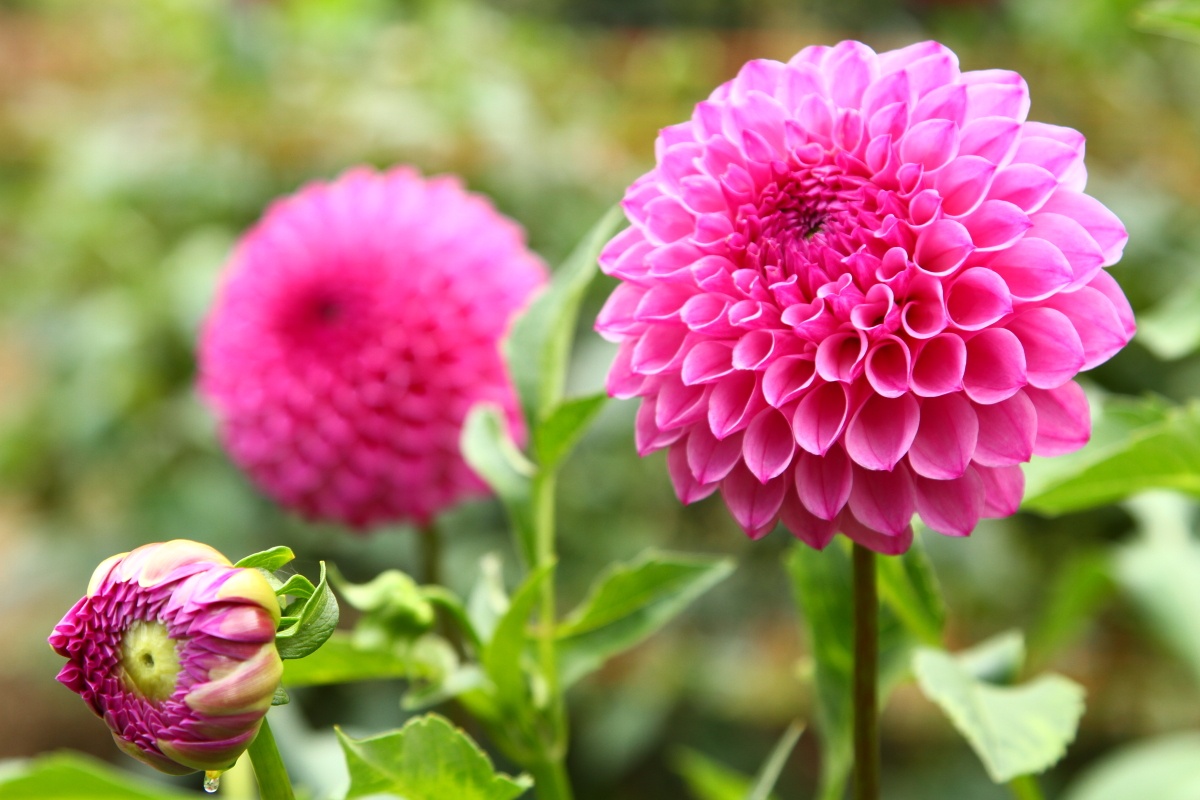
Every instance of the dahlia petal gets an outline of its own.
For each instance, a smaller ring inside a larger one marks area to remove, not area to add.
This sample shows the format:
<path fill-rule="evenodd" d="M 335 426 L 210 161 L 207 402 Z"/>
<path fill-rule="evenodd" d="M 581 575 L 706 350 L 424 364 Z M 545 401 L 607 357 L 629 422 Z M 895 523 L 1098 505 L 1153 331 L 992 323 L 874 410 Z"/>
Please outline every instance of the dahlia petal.
<path fill-rule="evenodd" d="M 941 43 L 931 40 L 927 40 L 893 50 L 878 54 L 879 72 L 884 75 L 904 69 L 910 65 L 932 57 L 937 57 L 949 62 L 949 67 L 942 66 L 943 83 L 952 82 L 957 75 L 957 58 L 951 50 Z"/>
<path fill-rule="evenodd" d="M 241 663 L 230 673 L 218 679 L 194 686 L 183 699 L 186 705 L 195 712 L 213 716 L 222 716 L 232 713 L 244 713 L 251 710 L 264 711 L 269 708 L 276 688 L 282 675 L 283 666 L 274 644 L 263 645 L 259 654 Z"/>
<path fill-rule="evenodd" d="M 728 313 L 732 303 L 713 294 L 700 294 L 689 299 L 681 309 L 680 316 L 682 322 L 692 331 L 717 336 L 734 334 L 738 331 L 728 322 Z"/>
<path fill-rule="evenodd" d="M 1020 340 L 1025 352 L 1026 372 L 1030 385 L 1044 389 L 1051 389 L 1068 381 L 1082 368 L 1085 361 L 1084 347 L 1074 327 L 1065 315 L 1051 308 L 1033 308 L 1020 314 L 1005 326 Z"/>
<path fill-rule="evenodd" d="M 824 455 L 838 438 L 845 428 L 850 412 L 849 398 L 844 384 L 836 382 L 823 384 L 807 394 L 799 403 L 793 419 L 793 430 L 798 446 L 815 455 Z"/>
<path fill-rule="evenodd" d="M 655 248 L 644 255 L 645 277 L 662 282 L 656 288 L 670 288 L 674 297 L 678 299 L 678 304 L 666 311 L 677 311 L 680 305 L 694 293 L 695 272 L 704 256 L 704 251 L 687 241 L 678 241 L 667 245 Z M 666 295 L 655 299 L 660 302 L 673 295 Z"/>
<path fill-rule="evenodd" d="M 919 100 L 913 110 L 911 119 L 913 123 L 934 119 L 949 120 L 959 127 L 963 124 L 966 116 L 968 96 L 967 87 L 960 84 L 950 84 L 935 88 Z"/>
<path fill-rule="evenodd" d="M 743 465 L 738 464 L 721 483 L 721 494 L 735 520 L 743 529 L 749 538 L 758 539 L 770 532 L 774 527 L 789 483 L 782 476 L 763 484 Z"/>
<path fill-rule="evenodd" d="M 969 215 L 963 218 L 962 222 L 970 234 L 972 243 L 976 250 L 983 251 L 1000 249 L 1011 245 L 1033 226 L 1029 218 L 1017 205 L 1001 200 L 987 200 Z"/>
<path fill-rule="evenodd" d="M 1009 202 L 1028 214 L 1042 208 L 1058 187 L 1058 181 L 1052 173 L 1044 168 L 1035 164 L 1023 163 L 1013 163 L 1005 167 L 996 174 L 988 193 L 989 199 Z"/>
<path fill-rule="evenodd" d="M 744 434 L 742 451 L 745 464 L 760 482 L 764 483 L 782 474 L 791 463 L 796 447 L 789 420 L 775 408 L 767 408 L 760 412 L 749 425 Z"/>
<path fill-rule="evenodd" d="M 645 230 L 650 241 L 656 244 L 667 244 L 684 238 L 691 235 L 695 229 L 696 218 L 675 197 L 660 196 L 645 204 Z"/>
<path fill-rule="evenodd" d="M 973 531 L 985 509 L 985 488 L 982 480 L 971 467 L 960 477 L 948 480 L 934 480 L 920 476 L 914 477 L 916 510 L 925 524 L 934 531 L 951 536 L 967 536 Z"/>
<path fill-rule="evenodd" d="M 992 328 L 982 331 L 967 342 L 967 362 L 963 377 L 964 390 L 970 399 L 985 406 L 1009 398 L 1028 383 L 1026 372 L 1025 353 L 1020 341 L 1014 333 L 1005 329 Z"/>
<path fill-rule="evenodd" d="M 656 416 L 657 397 L 653 396 L 644 399 L 635 417 L 635 445 L 640 456 L 644 456 L 673 443 L 683 436 L 686 430 L 681 428 L 664 431 L 658 427 L 655 420 Z"/>
<path fill-rule="evenodd" d="M 783 356 L 770 364 L 763 376 L 763 394 L 768 404 L 776 408 L 781 408 L 804 393 L 812 384 L 816 376 L 815 362 L 813 357 L 805 355 Z"/>
<path fill-rule="evenodd" d="M 1013 311 L 1012 299 L 1006 284 L 999 274 L 986 268 L 976 267 L 964 271 L 955 278 L 946 295 L 946 308 L 950 321 L 959 328 L 965 330 L 978 330 L 992 325 Z"/>
<path fill-rule="evenodd" d="M 953 216 L 959 216 L 970 213 L 979 205 L 988 194 L 997 170 L 996 165 L 983 157 L 972 155 L 960 155 L 938 172 L 934 182 L 935 187 L 943 199 L 942 207 L 946 214 Z"/>
<path fill-rule="evenodd" d="M 635 319 L 635 311 L 647 293 L 645 289 L 630 283 L 620 283 L 608 298 L 597 317 L 596 330 L 609 341 L 619 341 L 627 335 L 639 333 L 644 329 L 645 325 Z"/>
<path fill-rule="evenodd" d="M 724 478 L 741 459 L 743 435 L 739 433 L 722 439 L 717 439 L 707 430 L 701 426 L 695 426 L 688 436 L 686 446 L 686 460 L 691 473 L 699 484 L 715 484 Z"/>
<path fill-rule="evenodd" d="M 691 425 L 704 419 L 707 414 L 707 405 L 706 386 L 686 386 L 676 379 L 668 379 L 661 384 L 658 392 L 655 413 L 655 424 L 663 431 Z"/>
<path fill-rule="evenodd" d="M 956 479 L 965 472 L 975 452 L 980 434 L 980 421 L 970 403 L 959 394 L 948 394 L 940 397 L 924 399 L 920 409 L 920 424 L 908 454 L 908 464 L 917 475 L 941 481 Z"/>
<path fill-rule="evenodd" d="M 866 359 L 865 374 L 872 388 L 879 394 L 885 397 L 897 397 L 909 391 L 912 359 L 909 348 L 903 340 L 890 335 L 883 338 L 873 346 Z"/>
<path fill-rule="evenodd" d="M 646 382 L 646 378 L 634 372 L 631 367 L 631 362 L 635 341 L 626 339 L 619 347 L 612 366 L 606 379 L 606 391 L 610 396 L 615 398 L 626 399 L 638 396 Z"/>
<path fill-rule="evenodd" d="M 737 100 L 745 97 L 752 91 L 770 95 L 779 84 L 787 70 L 784 64 L 770 59 L 755 59 L 746 63 L 739 71 L 730 86 L 732 99 Z"/>
<path fill-rule="evenodd" d="M 702 146 L 694 142 L 684 142 L 667 148 L 657 155 L 659 173 L 671 187 L 678 191 L 684 179 L 696 174 L 698 170 L 694 162 L 703 152 Z"/>
<path fill-rule="evenodd" d="M 904 68 L 909 75 L 914 93 L 918 98 L 938 87 L 949 84 L 956 83 L 959 75 L 958 58 L 949 48 L 939 45 L 926 56 L 909 62 Z M 881 61 L 881 72 L 885 70 Z"/>
<path fill-rule="evenodd" d="M 834 446 L 823 456 L 817 456 L 804 452 L 799 453 L 795 462 L 794 480 L 797 496 L 808 511 L 822 520 L 835 520 L 848 501 L 852 484 L 852 467 L 850 459 L 841 446 Z"/>
<path fill-rule="evenodd" d="M 1046 137 L 1025 135 L 1021 140 L 1014 155 L 1013 160 L 1019 163 L 1032 163 L 1041 166 L 1050 172 L 1065 186 L 1082 190 L 1081 177 L 1085 179 L 1087 174 L 1083 170 L 1083 145 L 1077 147 Z M 1030 130 L 1027 124 L 1026 133 Z"/>
<path fill-rule="evenodd" d="M 830 382 L 849 382 L 855 379 L 862 368 L 862 364 L 867 352 L 867 339 L 861 331 L 851 333 L 839 334 L 827 337 L 818 347 L 815 358 L 816 373 L 823 379 Z"/>
<path fill-rule="evenodd" d="M 877 57 L 874 51 L 862 43 L 851 41 L 844 41 L 835 46 L 825 62 L 825 69 L 835 78 L 829 83 L 832 98 L 836 104 L 844 108 L 858 108 L 862 102 L 864 92 L 878 74 Z"/>
<path fill-rule="evenodd" d="M 914 230 L 926 227 L 941 216 L 941 206 L 942 200 L 938 192 L 933 189 L 926 189 L 913 196 L 909 205 L 909 227 Z"/>
<path fill-rule="evenodd" d="M 883 555 L 901 555 L 911 547 L 914 534 L 911 524 L 896 534 L 891 534 L 877 530 L 861 522 L 848 509 L 839 518 L 836 528 L 853 541 Z"/>
<path fill-rule="evenodd" d="M 963 82 L 967 83 L 968 103 L 967 120 L 989 117 L 1002 117 L 1024 122 L 1030 108 L 1030 100 L 1027 83 L 1018 73 L 1005 70 L 986 70 L 963 73 Z"/>
<path fill-rule="evenodd" d="M 694 290 L 677 284 L 659 284 L 644 292 L 636 304 L 633 315 L 637 320 L 645 322 L 668 322 L 678 320 L 681 308 L 687 300 L 695 294 Z M 619 289 L 633 284 L 620 284 Z"/>
<path fill-rule="evenodd" d="M 959 135 L 959 128 L 952 120 L 930 119 L 911 126 L 901 138 L 899 143 L 901 160 L 906 163 L 919 164 L 929 171 L 938 169 L 946 164 L 957 154 Z"/>
<path fill-rule="evenodd" d="M 821 550 L 825 548 L 837 533 L 836 521 L 822 519 L 809 512 L 800 501 L 794 491 L 789 490 L 786 494 L 780 510 L 780 521 L 794 536 L 815 549 Z"/>
<path fill-rule="evenodd" d="M 739 340 L 733 350 L 732 361 L 735 368 L 743 370 L 762 370 L 767 367 L 777 353 L 777 349 L 782 350 L 785 345 L 777 347 L 778 343 L 783 339 L 783 335 L 779 332 L 763 329 L 748 332 Z"/>
<path fill-rule="evenodd" d="M 759 385 L 760 379 L 752 372 L 736 371 L 716 384 L 709 398 L 708 421 L 709 427 L 715 437 L 722 439 L 747 427 L 756 414 L 766 406 Z"/>
<path fill-rule="evenodd" d="M 931 275 L 944 276 L 954 272 L 974 249 L 971 233 L 964 225 L 954 220 L 944 219 L 935 222 L 921 231 L 916 244 L 913 260 L 920 268 Z"/>
<path fill-rule="evenodd" d="M 689 333 L 687 327 L 670 325 L 656 325 L 648 328 L 641 335 L 632 353 L 630 365 L 634 372 L 644 375 L 655 375 L 671 369 L 677 368 L 691 349 L 684 346 Z"/>
<path fill-rule="evenodd" d="M 1081 369 L 1088 370 L 1106 361 L 1129 342 L 1131 337 L 1112 302 L 1102 292 L 1088 286 L 1073 292 L 1052 296 L 1047 302 L 1047 306 L 1064 314 L 1078 333 L 1083 348 L 1084 362 Z"/>
<path fill-rule="evenodd" d="M 1099 271 L 1087 286 L 1101 292 L 1111 303 L 1120 321 L 1127 338 L 1131 339 L 1136 331 L 1136 325 L 1133 313 L 1128 300 L 1118 284 L 1110 274 L 1104 271 Z"/>
<path fill-rule="evenodd" d="M 924 397 L 933 397 L 959 391 L 964 386 L 964 375 L 967 365 L 967 347 L 962 338 L 955 333 L 945 333 L 931 338 L 924 342 L 916 356 L 910 379 L 910 386 L 915 394 Z"/>
<path fill-rule="evenodd" d="M 1090 436 L 1090 410 L 1086 395 L 1077 382 L 1071 381 L 1049 390 L 1030 388 L 1025 390 L 1037 412 L 1037 433 L 1033 454 L 1041 456 L 1053 456 L 1075 451 L 1087 443 Z"/>
<path fill-rule="evenodd" d="M 1074 220 L 1079 223 L 1100 248 L 1103 260 L 1102 265 L 1107 266 L 1114 264 L 1120 259 L 1128 237 L 1125 227 L 1112 211 L 1094 197 L 1079 192 L 1061 189 L 1052 195 L 1042 208 L 1043 211 L 1059 214 Z"/>
<path fill-rule="evenodd" d="M 717 490 L 719 483 L 715 482 L 704 484 L 696 479 L 689 468 L 687 450 L 690 444 L 691 437 L 688 438 L 689 444 L 678 442 L 671 446 L 667 458 L 668 471 L 676 496 L 684 505 L 688 505 L 710 496 Z"/>
<path fill-rule="evenodd" d="M 859 465 L 869 470 L 891 470 L 906 454 L 916 434 L 920 417 L 920 407 L 918 401 L 911 395 L 906 394 L 896 398 L 888 398 L 877 395 L 870 397 L 853 417 L 846 431 L 845 446 L 850 457 Z"/>
<path fill-rule="evenodd" d="M 709 340 L 700 342 L 690 348 L 681 365 L 681 380 L 686 385 L 710 383 L 734 372 L 733 357 L 734 347 L 726 342 Z"/>
<path fill-rule="evenodd" d="M 1057 246 L 1045 239 L 1026 237 L 994 255 L 987 263 L 987 267 L 1000 276 L 1005 282 L 1013 298 L 1020 300 L 1042 300 L 1066 288 L 1074 280 L 1074 272 L 1070 263 Z"/>
<path fill-rule="evenodd" d="M 1025 477 L 1019 466 L 995 467 L 977 467 L 973 468 L 983 482 L 985 501 L 982 517 L 991 518 L 1003 518 L 1015 514 L 1019 508 L 1024 493 Z"/>
<path fill-rule="evenodd" d="M 1024 391 L 1019 391 L 1013 396 L 999 402 L 987 405 L 978 404 L 973 407 L 979 422 L 978 439 L 973 457 L 976 464 L 988 467 L 1006 467 L 1029 461 L 1033 454 L 1037 428 L 1037 411 Z"/>
<path fill-rule="evenodd" d="M 875 471 L 856 467 L 853 471 L 853 483 L 848 502 L 848 509 L 858 521 L 869 528 L 891 536 L 901 535 L 910 525 L 915 508 L 915 490 L 912 475 L 905 465 L 899 463 L 893 471 Z"/>
<path fill-rule="evenodd" d="M 925 339 L 935 336 L 945 329 L 948 319 L 942 283 L 925 274 L 919 274 L 910 285 L 908 293 L 910 299 L 901 309 L 901 323 L 905 332 L 917 339 Z"/>
<path fill-rule="evenodd" d="M 962 128 L 958 151 L 962 155 L 973 155 L 981 157 L 998 166 L 1007 163 L 1015 152 L 1018 145 L 1022 124 L 1014 119 L 1003 117 L 985 117 L 970 121 Z"/>
<path fill-rule="evenodd" d="M 780 103 L 770 96 L 758 90 L 750 90 L 741 101 L 732 106 L 733 117 L 742 134 L 744 144 L 743 149 L 752 160 L 768 163 L 772 160 L 787 156 L 784 123 L 787 113 Z"/>

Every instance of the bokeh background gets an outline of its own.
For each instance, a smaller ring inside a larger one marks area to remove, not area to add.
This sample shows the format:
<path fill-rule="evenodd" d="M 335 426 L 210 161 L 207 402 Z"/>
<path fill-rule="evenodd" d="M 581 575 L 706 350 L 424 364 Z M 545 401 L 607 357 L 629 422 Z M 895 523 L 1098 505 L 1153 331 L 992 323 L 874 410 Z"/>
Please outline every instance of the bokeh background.
<path fill-rule="evenodd" d="M 934 37 L 956 49 L 965 69 L 1016 68 L 1030 83 L 1035 119 L 1076 127 L 1088 136 L 1089 189 L 1126 220 L 1131 237 L 1125 260 L 1112 270 L 1142 317 L 1142 331 L 1129 349 L 1090 375 L 1091 388 L 1126 395 L 1158 394 L 1182 404 L 1200 391 L 1200 71 L 1200 46 L 1139 29 L 1137 0 L 416 0 L 108 0 L 98 3 L 28 0 L 0 3 L 0 759 L 74 747 L 132 768 L 78 698 L 52 681 L 59 664 L 44 639 L 102 558 L 146 542 L 184 536 L 209 542 L 234 557 L 283 542 L 296 549 L 302 571 L 330 558 L 349 578 L 366 579 L 385 565 L 416 569 L 415 532 L 395 528 L 364 537 L 294 519 L 258 495 L 221 452 L 210 416 L 194 389 L 196 337 L 231 245 L 273 197 L 358 164 L 412 163 L 427 173 L 456 172 L 527 228 L 532 247 L 554 264 L 652 161 L 655 131 L 689 116 L 692 106 L 751 57 L 787 58 L 805 45 L 858 37 L 880 50 Z M 633 403 L 612 403 L 568 465 L 561 482 L 561 595 L 570 605 L 604 563 L 631 557 L 647 545 L 734 555 L 740 569 L 667 630 L 573 690 L 571 768 L 582 800 L 686 797 L 675 767 L 685 746 L 752 773 L 790 720 L 811 713 L 805 646 L 781 561 L 791 539 L 782 530 L 751 546 L 714 498 L 683 510 L 674 500 L 661 456 L 638 461 L 632 446 Z M 1050 519 L 1028 514 L 984 525 L 968 540 L 927 539 L 950 609 L 949 644 L 958 648 L 1015 626 L 1030 633 L 1031 667 L 1060 670 L 1089 688 L 1088 712 L 1070 756 L 1043 781 L 1051 793 L 1106 751 L 1150 735 L 1200 727 L 1200 684 L 1194 671 L 1160 644 L 1131 603 L 1088 566 L 1136 536 L 1137 514 L 1114 507 Z M 1004 798 L 939 712 L 911 689 L 900 689 L 882 722 L 888 798 Z M 281 711 L 276 731 L 299 778 L 321 794 L 342 781 L 328 725 L 375 732 L 401 723 L 398 685 L 376 684 L 307 692 Z M 447 583 L 465 592 L 484 553 L 499 551 L 517 574 L 502 516 L 482 501 L 445 517 Z M 585 311 L 572 381 L 580 391 L 599 388 L 611 352 L 585 324 L 612 285 L 601 279 Z M 817 765 L 815 738 L 807 734 L 779 784 L 781 797 L 809 797 Z M 1190 506 L 1166 504 L 1185 537 Z"/>

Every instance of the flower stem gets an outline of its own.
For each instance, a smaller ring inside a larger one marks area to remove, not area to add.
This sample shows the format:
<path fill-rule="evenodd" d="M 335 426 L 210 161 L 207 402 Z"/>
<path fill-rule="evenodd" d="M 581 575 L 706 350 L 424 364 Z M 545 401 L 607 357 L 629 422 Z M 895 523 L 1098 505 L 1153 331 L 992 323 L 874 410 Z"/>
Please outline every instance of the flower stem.
<path fill-rule="evenodd" d="M 528 765 L 535 782 L 535 788 L 539 800 L 558 799 L 570 799 L 573 795 L 562 760 L 547 760 Z"/>
<path fill-rule="evenodd" d="M 1009 781 L 1008 786 L 1016 800 L 1043 800 L 1044 796 L 1035 778 L 1031 775 L 1021 775 Z"/>
<path fill-rule="evenodd" d="M 876 581 L 875 552 L 855 542 L 853 546 L 854 642 L 853 714 L 855 767 L 854 772 L 854 800 L 878 800 L 880 793 L 880 762 L 878 722 L 878 601 Z"/>
<path fill-rule="evenodd" d="M 266 718 L 263 718 L 259 732 L 247 750 L 254 770 L 262 800 L 294 800 L 294 795 L 290 780 L 280 755 Z"/>

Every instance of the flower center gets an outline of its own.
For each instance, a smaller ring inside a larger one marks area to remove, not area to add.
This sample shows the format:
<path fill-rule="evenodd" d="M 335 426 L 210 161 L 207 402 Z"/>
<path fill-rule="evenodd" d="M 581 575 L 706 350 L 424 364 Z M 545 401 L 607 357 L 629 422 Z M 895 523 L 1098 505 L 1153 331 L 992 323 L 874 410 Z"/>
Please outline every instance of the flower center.
<path fill-rule="evenodd" d="M 124 680 L 128 688 L 152 703 L 161 703 L 169 698 L 174 692 L 180 668 L 176 641 L 170 637 L 166 628 L 161 622 L 137 620 L 130 624 L 124 632 L 121 643 L 120 664 Z"/>

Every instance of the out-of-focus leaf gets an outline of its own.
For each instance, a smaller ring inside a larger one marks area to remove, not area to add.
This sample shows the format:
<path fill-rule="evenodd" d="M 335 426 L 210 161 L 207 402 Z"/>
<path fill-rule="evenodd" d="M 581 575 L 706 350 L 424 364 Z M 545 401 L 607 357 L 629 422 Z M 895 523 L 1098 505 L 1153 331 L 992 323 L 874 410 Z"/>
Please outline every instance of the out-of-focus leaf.
<path fill-rule="evenodd" d="M 1200 305 L 1200 281 L 1193 281 L 1190 285 L 1180 288 L 1156 307 L 1138 315 L 1137 340 L 1162 360 L 1172 360 L 1184 357 L 1195 351 L 1200 344 L 1200 315 L 1195 311 Z M 1196 22 L 1192 33 L 1200 38 L 1200 0 L 1194 0 L 1196 10 Z M 1150 17 L 1146 9 L 1141 16 L 1142 26 L 1161 30 L 1160 26 L 1148 24 Z"/>
<path fill-rule="evenodd" d="M 817 729 L 822 741 L 821 755 L 822 769 L 817 797 L 821 800 L 841 800 L 852 765 L 852 737 L 853 607 L 851 558 L 847 544 L 840 537 L 822 552 L 800 545 L 794 546 L 786 562 L 814 665 L 814 682 Z M 914 639 L 887 605 L 881 605 L 879 621 L 880 643 L 879 697 L 882 703 L 894 685 L 907 671 Z"/>
<path fill-rule="evenodd" d="M 913 664 L 918 683 L 924 694 L 941 708 L 979 756 L 992 780 L 1002 784 L 1020 776 L 1042 772 L 1062 758 L 1074 737 L 1084 708 L 1082 687 L 1061 675 L 1047 674 L 1017 686 L 1000 686 L 981 680 L 974 672 L 986 661 L 997 663 L 1015 656 L 1010 634 L 1005 642 L 988 641 L 978 648 L 956 655 L 930 648 L 919 648 L 914 656 Z M 985 658 L 980 649 L 991 651 Z"/>
<path fill-rule="evenodd" d="M 298 659 L 310 655 L 329 639 L 336 627 L 339 617 L 339 608 L 328 582 L 325 563 L 320 563 L 320 579 L 313 594 L 303 600 L 295 621 L 278 632 L 276 636 L 276 645 L 282 659 Z"/>
<path fill-rule="evenodd" d="M 1193 800 L 1200 796 L 1200 734 L 1190 732 L 1153 738 L 1124 747 L 1086 768 L 1062 796 L 1060 800 L 1132 800 L 1136 798 L 1152 798 L 1156 800 Z"/>
<path fill-rule="evenodd" d="M 1137 19 L 1140 26 L 1146 29 L 1194 41 L 1200 41 L 1200 0 L 1158 0 L 1147 5 L 1138 12 Z M 1200 331 L 1196 331 L 1193 346 L 1200 340 Z M 1196 321 L 1193 304 L 1192 324 Z M 1144 320 L 1139 318 L 1139 328 L 1144 324 Z"/>
<path fill-rule="evenodd" d="M 937 578 L 919 537 L 914 537 L 913 544 L 907 552 L 899 556 L 877 558 L 878 586 L 881 599 L 912 634 L 926 645 L 940 646 L 945 619 L 945 608 Z"/>
<path fill-rule="evenodd" d="M 491 553 L 484 556 L 480 562 L 480 575 L 467 600 L 467 612 L 482 641 L 486 642 L 491 639 L 497 624 L 509 607 L 509 599 L 504 587 L 501 561 L 498 555 Z"/>
<path fill-rule="evenodd" d="M 432 657 L 431 649 L 415 642 L 381 648 L 362 647 L 349 633 L 335 632 L 317 651 L 302 659 L 285 661 L 282 684 L 288 688 L 396 678 L 425 679 L 436 677 L 445 669 L 442 659 Z"/>
<path fill-rule="evenodd" d="M 534 449 L 541 469 L 552 470 L 568 455 L 586 431 L 587 427 L 601 410 L 608 399 L 607 393 L 600 393 L 561 402 L 534 430 Z"/>
<path fill-rule="evenodd" d="M 674 769 L 683 779 L 691 795 L 697 800 L 744 800 L 753 788 L 753 779 L 724 765 L 709 757 L 693 750 L 680 748 L 673 760 Z"/>
<path fill-rule="evenodd" d="M 701 555 L 672 553 L 648 550 L 629 563 L 614 565 L 596 579 L 586 599 L 559 624 L 557 632 L 560 672 L 566 687 L 600 666 L 610 657 L 638 643 L 666 624 L 695 599 L 731 573 L 734 565 L 727 559 Z"/>
<path fill-rule="evenodd" d="M 482 663 L 485 671 L 495 686 L 498 703 L 502 709 L 514 710 L 527 708 L 530 702 L 527 689 L 529 684 L 522 666 L 522 658 L 529 640 L 528 629 L 529 618 L 540 595 L 543 582 L 552 579 L 554 564 L 547 564 L 530 573 L 514 595 L 510 606 L 496 627 L 494 635 L 484 648 Z"/>
<path fill-rule="evenodd" d="M 285 546 L 277 546 L 264 551 L 251 554 L 236 562 L 234 566 L 242 568 L 258 568 L 270 572 L 274 572 L 292 561 L 295 557 L 293 551 Z"/>
<path fill-rule="evenodd" d="M 388 794 L 410 800 L 511 800 L 523 794 L 533 783 L 527 776 L 510 777 L 496 772 L 486 754 L 463 732 L 438 715 L 431 714 L 408 721 L 400 730 L 362 739 L 353 739 L 340 730 L 336 732 L 345 754 L 350 776 L 349 798 Z"/>
<path fill-rule="evenodd" d="M 535 563 L 535 531 L 531 501 L 531 478 L 535 471 L 509 435 L 503 413 L 499 407 L 490 403 L 481 403 L 471 409 L 464 423 L 460 445 L 465 459 L 470 466 L 490 487 L 505 507 L 526 564 Z"/>
<path fill-rule="evenodd" d="M 366 642 L 371 634 L 375 634 L 384 639 L 418 635 L 427 631 L 433 626 L 436 617 L 433 605 L 413 579 L 404 572 L 392 569 L 383 571 L 365 584 L 353 584 L 346 580 L 335 570 L 332 574 L 332 582 L 347 604 L 364 614 L 357 627 L 360 642 Z"/>
<path fill-rule="evenodd" d="M 8 800 L 127 800 L 185 800 L 197 796 L 180 792 L 137 775 L 114 768 L 92 757 L 83 754 L 64 751 L 33 759 L 0 764 L 0 796 Z"/>
<path fill-rule="evenodd" d="M 1015 680 L 1025 661 L 1025 645 L 1023 636 L 1019 631 L 1011 630 L 994 636 L 968 649 L 955 654 L 958 664 L 972 677 L 980 681 L 997 684 L 1007 684 Z"/>
<path fill-rule="evenodd" d="M 1089 551 L 1078 554 L 1056 569 L 1052 584 L 1039 619 L 1029 638 L 1030 659 L 1033 664 L 1044 663 L 1053 653 L 1076 635 L 1092 618 L 1097 609 L 1112 595 L 1114 588 L 1109 552 Z"/>
<path fill-rule="evenodd" d="M 559 403 L 562 395 L 568 357 L 579 307 L 588 286 L 597 272 L 597 259 L 602 248 L 624 221 L 624 214 L 618 206 L 607 212 L 585 236 L 554 274 L 550 285 L 515 322 L 503 346 L 507 363 L 530 428 L 535 429 Z"/>
<path fill-rule="evenodd" d="M 400 706 L 404 711 L 420 711 L 459 696 L 465 693 L 485 689 L 487 682 L 486 674 L 477 665 L 467 664 L 449 672 L 440 680 L 413 687 L 402 696 Z M 485 714 L 482 715 L 489 718 L 493 715 Z"/>
<path fill-rule="evenodd" d="M 1057 476 L 1032 492 L 1025 500 L 1025 508 L 1048 514 L 1057 514 L 1105 505 L 1148 489 L 1165 488 L 1200 496 L 1200 404 L 1166 409 L 1157 401 L 1146 401 L 1144 413 L 1127 414 L 1122 419 L 1133 424 L 1122 437 L 1107 446 L 1097 443 L 1085 449 L 1085 454 L 1069 462 L 1070 470 L 1064 474 L 1060 465 Z M 1148 416 L 1159 418 L 1147 424 Z"/>
<path fill-rule="evenodd" d="M 768 800 L 772 790 L 777 782 L 787 760 L 804 730 L 804 724 L 794 721 L 784 733 L 757 774 L 753 785 L 745 800 Z"/>

